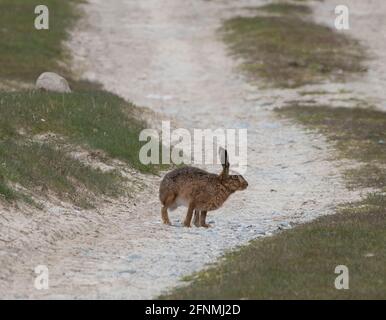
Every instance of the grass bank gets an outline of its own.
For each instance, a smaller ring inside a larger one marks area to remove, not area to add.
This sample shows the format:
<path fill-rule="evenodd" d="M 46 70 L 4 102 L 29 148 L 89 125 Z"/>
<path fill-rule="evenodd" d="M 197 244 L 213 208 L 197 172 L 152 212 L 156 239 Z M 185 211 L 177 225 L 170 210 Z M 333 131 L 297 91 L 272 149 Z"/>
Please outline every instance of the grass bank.
<path fill-rule="evenodd" d="M 28 200 L 26 189 L 43 194 L 50 191 L 63 199 L 70 200 L 81 205 L 89 205 L 92 198 L 99 195 L 114 196 L 125 194 L 130 191 L 122 191 L 125 180 L 116 170 L 105 172 L 89 166 L 67 154 L 64 146 L 82 147 L 88 150 L 102 150 L 106 156 L 122 160 L 132 167 L 144 173 L 157 171 L 156 166 L 146 166 L 140 163 L 138 156 L 141 145 L 138 139 L 139 133 L 147 124 L 137 119 L 134 114 L 135 106 L 112 94 L 103 91 L 98 84 L 71 80 L 72 75 L 65 65 L 70 61 L 69 53 L 63 48 L 63 41 L 67 40 L 69 29 L 73 27 L 80 15 L 75 6 L 84 0 L 48 0 L 43 3 L 49 8 L 49 30 L 36 30 L 34 26 L 35 13 L 33 9 L 42 2 L 31 0 L 0 0 L 1 23 L 0 64 L 0 82 L 12 80 L 23 83 L 34 83 L 41 72 L 52 71 L 67 77 L 74 92 L 70 94 L 62 94 L 32 91 L 7 92 L 0 90 L 0 200 L 13 201 L 19 199 Z M 39 141 L 36 137 L 49 133 L 59 136 L 65 142 L 51 141 Z"/>
<path fill-rule="evenodd" d="M 84 198 L 79 190 L 85 189 L 96 194 L 103 194 L 109 196 L 122 195 L 121 186 L 123 179 L 117 171 L 106 172 L 84 165 L 79 161 L 68 156 L 61 148 L 61 144 L 54 141 L 40 141 L 36 137 L 49 133 L 64 138 L 66 143 L 75 146 L 80 146 L 88 150 L 102 150 L 107 156 L 124 161 L 142 172 L 156 172 L 155 167 L 143 165 L 138 158 L 138 152 L 141 146 L 138 137 L 140 131 L 145 127 L 145 123 L 138 120 L 130 113 L 135 107 L 116 96 L 106 92 L 79 92 L 68 94 L 62 94 L 31 91 L 24 92 L 0 92 L 0 192 L 6 199 L 11 200 L 17 198 L 18 193 L 12 190 L 10 185 L 18 184 L 24 187 L 44 191 L 51 190 L 62 198 L 73 200 L 78 204 L 84 202 Z"/>
<path fill-rule="evenodd" d="M 278 87 L 298 87 L 306 84 L 319 82 L 328 79 L 344 81 L 347 75 L 364 71 L 362 64 L 364 53 L 358 42 L 340 33 L 335 32 L 329 28 L 315 23 L 309 17 L 310 10 L 308 6 L 284 3 L 275 3 L 252 9 L 259 13 L 253 17 L 237 17 L 226 21 L 222 30 L 224 41 L 229 44 L 230 49 L 233 54 L 244 59 L 241 68 L 253 79 L 264 79 L 271 85 Z"/>
<path fill-rule="evenodd" d="M 112 94 L 102 91 L 82 92 L 75 92 L 71 94 L 62 94 L 31 91 L 12 93 L 0 93 L 0 100 L 0 139 L 21 137 L 18 132 L 23 131 L 24 135 L 31 136 L 52 132 L 67 137 L 69 142 L 76 144 L 85 145 L 89 148 L 103 150 L 109 156 L 123 160 L 142 172 L 153 172 L 155 167 L 143 165 L 139 160 L 137 151 L 142 147 L 138 139 L 140 131 L 146 127 L 146 123 L 136 119 L 133 114 L 135 106 Z"/>
<path fill-rule="evenodd" d="M 49 8 L 49 30 L 36 30 L 34 26 L 34 20 L 36 16 L 34 12 L 36 5 L 44 4 L 35 0 L 0 0 L 1 24 L 0 64 L 1 68 L 0 76 L 0 80 L 19 80 L 25 82 L 34 82 L 40 74 L 46 71 L 55 71 L 65 76 L 70 76 L 63 63 L 68 59 L 68 53 L 63 49 L 62 44 L 68 37 L 68 27 L 74 24 L 79 16 L 74 6 L 82 0 L 68 0 L 64 1 L 56 0 L 47 0 L 43 3 Z"/>

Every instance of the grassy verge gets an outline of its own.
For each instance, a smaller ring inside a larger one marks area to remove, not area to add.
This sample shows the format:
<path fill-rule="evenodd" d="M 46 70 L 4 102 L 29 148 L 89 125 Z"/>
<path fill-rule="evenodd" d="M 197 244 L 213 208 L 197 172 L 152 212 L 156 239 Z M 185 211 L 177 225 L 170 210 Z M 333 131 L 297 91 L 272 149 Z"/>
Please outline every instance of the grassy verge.
<path fill-rule="evenodd" d="M 294 104 L 276 111 L 282 115 L 294 119 L 302 124 L 322 132 L 327 136 L 329 140 L 335 144 L 341 157 L 353 159 L 364 162 L 369 162 L 376 161 L 386 163 L 386 117 L 384 112 L 370 109 L 354 108 L 330 108 L 327 106 L 304 106 L 300 104 Z"/>
<path fill-rule="evenodd" d="M 258 15 L 254 17 L 239 17 L 228 20 L 223 27 L 224 40 L 229 44 L 232 53 L 243 58 L 244 62 L 242 67 L 252 79 L 262 78 L 272 85 L 280 87 L 295 87 L 328 79 L 344 80 L 346 75 L 363 71 L 361 63 L 363 59 L 363 51 L 357 42 L 340 33 L 335 32 L 327 27 L 319 25 L 308 19 L 309 10 L 307 6 L 284 3 L 276 3 L 257 8 L 265 15 Z"/>
<path fill-rule="evenodd" d="M 372 188 L 380 190 L 376 197 L 384 198 L 386 203 L 386 176 L 385 172 L 386 164 L 386 113 L 378 110 L 367 108 L 330 108 L 327 106 L 306 106 L 299 104 L 294 104 L 287 107 L 275 110 L 280 116 L 292 119 L 301 124 L 306 126 L 311 129 L 324 133 L 329 141 L 334 145 L 338 153 L 338 157 L 358 161 L 359 167 L 345 171 L 345 176 L 348 188 L 353 189 L 364 188 Z M 386 207 L 384 205 L 382 210 L 386 211 Z"/>
<path fill-rule="evenodd" d="M 34 8 L 42 2 L 31 0 L 0 0 L 0 8 L 2 21 L 0 51 L 0 81 L 20 81 L 24 83 L 33 83 L 42 72 L 49 71 L 57 72 L 68 79 L 74 92 L 66 95 L 61 94 L 29 91 L 11 92 L 0 91 L 0 200 L 28 199 L 19 186 L 32 190 L 37 193 L 53 192 L 61 198 L 73 201 L 81 205 L 89 205 L 92 198 L 97 195 L 113 196 L 122 194 L 122 185 L 125 181 L 117 171 L 105 172 L 88 166 L 66 154 L 61 145 L 53 141 L 38 141 L 37 135 L 53 133 L 65 139 L 65 145 L 81 146 L 89 150 L 102 150 L 107 156 L 122 160 L 141 172 L 156 172 L 157 168 L 153 166 L 146 166 L 140 163 L 138 156 L 141 145 L 138 139 L 139 132 L 147 125 L 134 116 L 134 106 L 114 95 L 100 90 L 99 85 L 85 81 L 73 81 L 65 65 L 69 57 L 62 44 L 68 37 L 68 31 L 80 16 L 74 5 L 84 0 L 48 0 L 43 3 L 49 7 L 50 30 L 35 30 L 34 25 Z"/>
<path fill-rule="evenodd" d="M 144 123 L 135 119 L 129 112 L 135 107 L 111 94 L 104 92 L 81 92 L 63 95 L 54 93 L 30 92 L 7 93 L 3 92 L 0 97 L 0 173 L 2 184 L 0 192 L 7 199 L 15 198 L 16 192 L 12 190 L 7 181 L 20 184 L 25 187 L 37 190 L 50 190 L 62 197 L 73 200 L 78 203 L 84 202 L 83 198 L 77 199 L 80 195 L 79 189 L 85 189 L 97 194 L 104 194 L 110 196 L 121 194 L 120 190 L 123 179 L 117 172 L 104 172 L 84 165 L 78 160 L 69 158 L 59 147 L 49 143 L 31 140 L 32 137 L 47 133 L 53 133 L 65 138 L 70 143 L 83 146 L 87 149 L 95 149 L 102 150 L 109 156 L 123 160 L 142 172 L 155 172 L 155 167 L 142 165 L 138 158 L 138 152 L 141 146 L 138 137 L 140 131 L 145 127 Z"/>
<path fill-rule="evenodd" d="M 0 195 L 9 201 L 16 200 L 28 200 L 32 203 L 31 199 L 23 192 L 9 187 L 9 182 L 18 184 L 28 189 L 33 190 L 35 194 L 44 194 L 49 190 L 61 198 L 67 200 L 71 201 L 81 207 L 90 207 L 95 199 L 95 195 L 100 194 L 111 196 L 123 195 L 121 187 L 123 184 L 123 179 L 119 173 L 115 171 L 106 172 L 86 166 L 79 161 L 72 158 L 51 144 L 43 144 L 22 139 L 9 139 L 0 141 L 0 159 L 1 163 L 0 174 L 2 178 L 2 183 L 0 183 Z"/>
<path fill-rule="evenodd" d="M 0 0 L 1 23 L 2 27 L 0 30 L 1 39 L 0 50 L 0 63 L 1 67 L 0 80 L 21 80 L 25 82 L 34 82 L 41 73 L 47 71 L 55 71 L 69 77 L 69 73 L 61 63 L 67 59 L 66 53 L 62 47 L 62 41 L 66 40 L 68 35 L 67 31 L 67 27 L 72 25 L 76 20 L 78 15 L 73 5 L 82 1 L 80 0 L 68 0 L 64 1 L 56 0 L 47 0 L 43 2 L 49 9 L 50 30 L 36 30 L 34 26 L 34 20 L 36 16 L 34 12 L 36 6 L 43 3 L 35 0 Z"/>
<path fill-rule="evenodd" d="M 143 165 L 138 158 L 138 154 L 141 144 L 138 139 L 139 133 L 147 125 L 130 115 L 135 107 L 122 99 L 112 94 L 100 91 L 96 92 L 77 92 L 65 95 L 61 94 L 28 91 L 15 93 L 0 93 L 0 100 L 0 138 L 19 137 L 18 132 L 23 131 L 29 136 L 51 132 L 66 136 L 70 142 L 86 145 L 91 148 L 104 150 L 109 156 L 126 161 L 136 168 L 143 172 L 153 172 L 155 167 Z"/>

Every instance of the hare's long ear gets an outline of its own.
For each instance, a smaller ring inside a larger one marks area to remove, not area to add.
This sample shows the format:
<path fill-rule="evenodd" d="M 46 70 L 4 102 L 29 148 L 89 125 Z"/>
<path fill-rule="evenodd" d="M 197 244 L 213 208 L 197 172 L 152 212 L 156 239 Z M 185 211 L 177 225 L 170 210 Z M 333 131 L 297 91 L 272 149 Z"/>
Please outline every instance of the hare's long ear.
<path fill-rule="evenodd" d="M 230 166 L 228 158 L 228 154 L 227 150 L 221 147 L 220 147 L 219 151 L 222 167 L 223 165 L 223 170 L 221 174 L 219 174 L 223 177 L 227 177 L 229 174 L 229 166 Z"/>

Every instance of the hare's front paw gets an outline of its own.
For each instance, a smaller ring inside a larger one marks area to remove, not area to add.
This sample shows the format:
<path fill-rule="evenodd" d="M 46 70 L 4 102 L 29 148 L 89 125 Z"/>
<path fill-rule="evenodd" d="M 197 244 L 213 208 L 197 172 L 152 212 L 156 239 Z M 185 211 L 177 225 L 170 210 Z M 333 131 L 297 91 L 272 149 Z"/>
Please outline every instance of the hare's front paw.
<path fill-rule="evenodd" d="M 205 223 L 201 225 L 201 227 L 208 228 L 212 227 L 211 226 L 210 224 Z"/>
<path fill-rule="evenodd" d="M 163 224 L 170 226 L 172 226 L 171 222 L 169 221 L 171 220 L 166 219 L 168 220 L 163 220 Z"/>

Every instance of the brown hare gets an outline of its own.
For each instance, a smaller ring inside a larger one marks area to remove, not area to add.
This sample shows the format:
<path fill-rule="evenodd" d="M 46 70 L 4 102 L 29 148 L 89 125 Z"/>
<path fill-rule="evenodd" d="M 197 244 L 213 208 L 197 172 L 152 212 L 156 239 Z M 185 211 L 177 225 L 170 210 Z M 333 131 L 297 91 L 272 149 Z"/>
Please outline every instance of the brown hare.
<path fill-rule="evenodd" d="M 248 185 L 247 181 L 240 175 L 229 175 L 229 164 L 227 150 L 222 149 L 220 150 L 223 168 L 222 172 L 218 175 L 207 172 L 198 168 L 188 166 L 176 169 L 166 174 L 161 183 L 159 193 L 160 200 L 163 206 L 161 211 L 163 224 L 171 225 L 168 215 L 168 209 L 173 210 L 181 205 L 189 208 L 184 222 L 184 227 L 190 227 L 193 214 L 194 211 L 195 215 L 194 222 L 195 226 L 210 227 L 205 223 L 207 212 L 220 208 L 230 195 L 236 191 L 246 189 Z"/>

